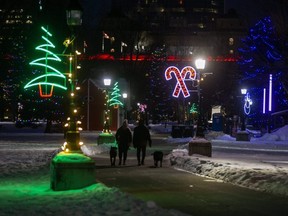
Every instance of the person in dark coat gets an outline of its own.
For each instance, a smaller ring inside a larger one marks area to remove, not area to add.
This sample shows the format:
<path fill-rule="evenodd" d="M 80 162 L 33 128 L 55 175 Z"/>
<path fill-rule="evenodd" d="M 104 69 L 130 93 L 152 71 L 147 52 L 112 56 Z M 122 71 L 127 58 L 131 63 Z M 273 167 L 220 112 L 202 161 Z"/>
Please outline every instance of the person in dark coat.
<path fill-rule="evenodd" d="M 151 148 L 151 142 L 152 144 L 150 133 L 148 128 L 144 125 L 144 121 L 142 119 L 140 120 L 139 121 L 139 125 L 134 128 L 133 139 L 133 144 L 134 148 L 137 148 L 137 154 L 138 166 L 143 165 L 144 165 L 144 162 L 146 154 L 146 148 L 148 143 Z M 142 153 L 142 158 L 140 157 L 141 155 Z"/>
<path fill-rule="evenodd" d="M 128 126 L 128 121 L 126 120 L 125 119 L 121 127 L 117 129 L 116 134 L 116 139 L 118 146 L 119 164 L 120 166 L 122 163 L 122 155 L 123 157 L 123 165 L 125 165 L 127 157 L 127 153 L 130 145 L 132 141 L 132 133 L 129 127 Z"/>

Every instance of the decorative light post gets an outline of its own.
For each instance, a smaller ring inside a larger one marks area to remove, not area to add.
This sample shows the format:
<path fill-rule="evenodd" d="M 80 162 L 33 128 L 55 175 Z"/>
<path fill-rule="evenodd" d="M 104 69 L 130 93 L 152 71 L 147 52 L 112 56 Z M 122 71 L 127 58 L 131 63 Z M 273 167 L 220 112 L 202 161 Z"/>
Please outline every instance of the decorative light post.
<path fill-rule="evenodd" d="M 109 94 L 108 89 L 111 84 L 111 80 L 110 78 L 106 78 L 102 81 L 104 82 L 105 90 L 105 99 L 106 109 L 104 115 L 104 124 L 103 133 L 111 133 L 110 128 L 110 117 L 109 100 Z"/>
<path fill-rule="evenodd" d="M 67 131 L 65 135 L 66 137 L 66 141 L 62 147 L 63 150 L 67 152 L 82 152 L 81 149 L 82 142 L 80 142 L 80 134 L 79 130 L 82 129 L 78 126 L 82 123 L 77 120 L 78 115 L 78 111 L 75 102 L 76 90 L 80 89 L 75 87 L 76 81 L 77 61 L 77 57 L 80 53 L 76 50 L 75 51 L 74 42 L 76 37 L 74 34 L 75 28 L 80 26 L 82 23 L 82 10 L 77 0 L 71 0 L 68 9 L 66 10 L 66 14 L 67 24 L 70 28 L 72 32 L 72 36 L 70 41 L 67 45 L 71 44 L 71 52 L 69 56 L 69 78 L 68 80 L 70 84 L 70 98 L 69 117 L 67 118 L 68 122 L 65 125 Z"/>
<path fill-rule="evenodd" d="M 80 140 L 80 134 L 79 132 L 80 128 L 76 126 L 80 123 L 77 119 L 78 114 L 77 109 L 75 103 L 75 92 L 78 88 L 76 86 L 77 54 L 80 54 L 74 50 L 73 43 L 75 37 L 72 33 L 72 40 L 67 44 L 70 45 L 71 43 L 71 52 L 69 56 L 70 66 L 69 72 L 70 94 L 70 110 L 68 119 L 66 137 L 66 141 L 62 147 L 63 151 L 59 153 L 52 159 L 51 164 L 50 170 L 51 176 L 51 188 L 56 191 L 60 191 L 74 189 L 79 189 L 84 187 L 89 186 L 95 183 L 95 161 L 89 157 L 84 155 L 81 150 L 80 146 L 83 144 Z M 66 13 L 67 15 L 67 23 L 73 32 L 74 27 L 81 25 L 82 21 L 82 11 L 79 4 L 78 4 L 77 0 L 71 0 L 70 5 Z"/>
<path fill-rule="evenodd" d="M 197 79 L 198 83 L 197 87 L 198 99 L 199 115 L 197 123 L 197 127 L 196 136 L 203 137 L 204 137 L 204 133 L 203 124 L 202 119 L 203 121 L 202 113 L 201 96 L 201 70 L 204 70 L 205 68 L 206 60 L 199 58 L 200 59 L 196 59 L 195 63 L 197 70 Z"/>
<path fill-rule="evenodd" d="M 97 141 L 98 144 L 109 143 L 115 143 L 115 138 L 110 129 L 110 111 L 109 107 L 110 103 L 109 93 L 108 89 L 111 84 L 111 80 L 110 78 L 106 78 L 102 81 L 104 82 L 105 90 L 105 102 L 104 121 L 104 125 L 103 130 L 99 135 Z"/>
<path fill-rule="evenodd" d="M 244 109 L 242 109 L 242 113 L 240 114 L 242 114 L 241 123 L 241 131 L 245 131 L 246 130 L 245 121 L 245 113 Z M 244 99 L 246 94 L 247 94 L 247 90 L 246 88 L 242 88 L 241 91 L 241 93 L 243 101 L 246 100 Z M 245 103 L 244 106 L 245 108 Z"/>

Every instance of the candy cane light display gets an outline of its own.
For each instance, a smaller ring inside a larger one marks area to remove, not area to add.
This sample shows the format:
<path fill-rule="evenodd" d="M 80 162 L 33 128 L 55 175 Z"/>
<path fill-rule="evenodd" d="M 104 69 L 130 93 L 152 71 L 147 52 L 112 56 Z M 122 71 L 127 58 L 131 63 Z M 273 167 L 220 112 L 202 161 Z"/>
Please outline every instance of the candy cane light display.
<path fill-rule="evenodd" d="M 190 96 L 189 90 L 188 89 L 185 83 L 186 78 L 187 74 L 189 74 L 188 79 L 195 80 L 196 76 L 196 71 L 193 67 L 189 66 L 184 67 L 181 71 L 176 67 L 175 66 L 171 66 L 167 68 L 165 72 L 165 76 L 166 80 L 171 80 L 172 78 L 172 74 L 173 72 L 177 80 L 172 96 L 175 97 L 179 97 L 181 91 L 185 98 Z"/>

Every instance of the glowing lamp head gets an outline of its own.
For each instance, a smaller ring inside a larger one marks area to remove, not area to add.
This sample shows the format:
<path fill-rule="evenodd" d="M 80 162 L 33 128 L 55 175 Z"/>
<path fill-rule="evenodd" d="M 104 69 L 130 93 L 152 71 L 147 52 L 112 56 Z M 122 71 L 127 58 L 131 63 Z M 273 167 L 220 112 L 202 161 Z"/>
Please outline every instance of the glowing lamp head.
<path fill-rule="evenodd" d="M 243 95 L 247 94 L 247 89 L 243 88 L 242 90 L 241 88 L 241 94 Z"/>
<path fill-rule="evenodd" d="M 128 96 L 127 93 L 123 93 L 122 96 L 125 100 Z"/>
<path fill-rule="evenodd" d="M 106 86 L 110 86 L 111 84 L 111 79 L 107 78 L 105 78 L 104 81 L 104 85 Z"/>
<path fill-rule="evenodd" d="M 206 60 L 199 58 L 201 59 L 196 59 L 195 64 L 197 69 L 205 69 Z"/>

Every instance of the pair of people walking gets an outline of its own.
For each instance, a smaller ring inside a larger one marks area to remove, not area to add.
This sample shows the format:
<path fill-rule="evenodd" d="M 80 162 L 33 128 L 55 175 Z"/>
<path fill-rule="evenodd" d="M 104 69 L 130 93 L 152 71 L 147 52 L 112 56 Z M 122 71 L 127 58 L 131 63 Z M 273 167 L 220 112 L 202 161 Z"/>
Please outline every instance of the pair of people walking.
<path fill-rule="evenodd" d="M 134 128 L 133 139 L 132 138 L 132 133 L 129 127 L 128 128 L 128 123 L 125 119 L 121 127 L 117 130 L 116 135 L 116 139 L 118 146 L 119 161 L 119 165 L 121 165 L 122 163 L 122 159 L 123 157 L 123 165 L 127 164 L 126 163 L 128 150 L 132 142 L 133 142 L 133 147 L 137 149 L 137 156 L 138 166 L 143 165 L 145 160 L 147 143 L 151 148 L 151 142 L 152 144 L 150 133 L 148 129 L 144 124 L 144 120 L 140 119 L 138 124 L 139 125 Z"/>
<path fill-rule="evenodd" d="M 144 124 L 144 120 L 140 118 L 138 126 L 134 128 L 133 141 L 133 147 L 137 149 L 137 154 L 138 166 L 143 165 L 144 165 L 144 162 L 146 154 L 146 148 L 148 143 L 150 148 L 152 143 L 150 133 L 148 129 Z"/>

